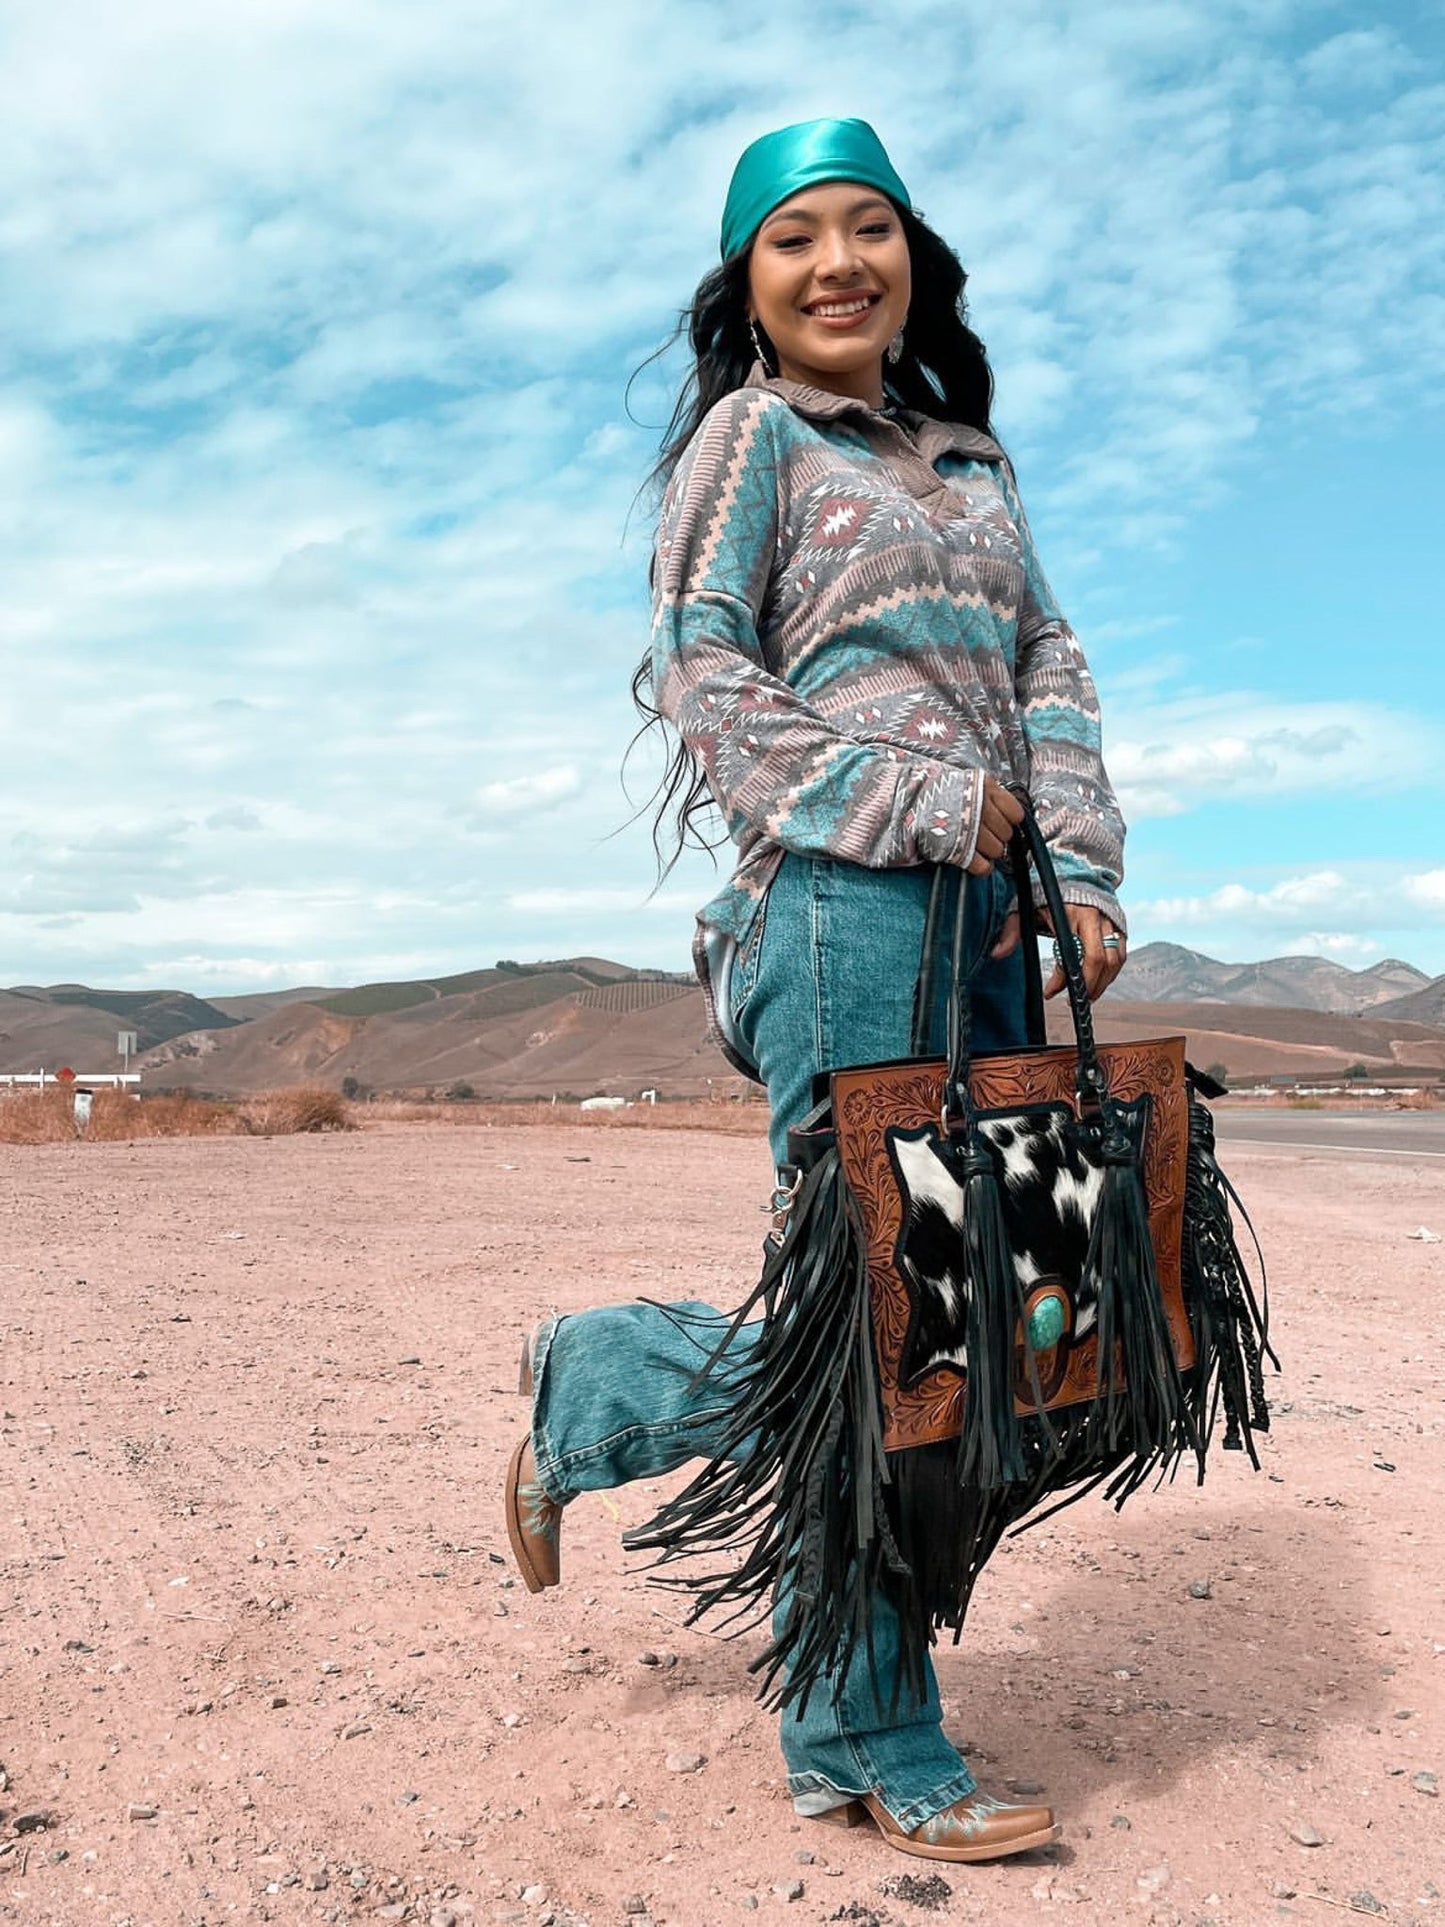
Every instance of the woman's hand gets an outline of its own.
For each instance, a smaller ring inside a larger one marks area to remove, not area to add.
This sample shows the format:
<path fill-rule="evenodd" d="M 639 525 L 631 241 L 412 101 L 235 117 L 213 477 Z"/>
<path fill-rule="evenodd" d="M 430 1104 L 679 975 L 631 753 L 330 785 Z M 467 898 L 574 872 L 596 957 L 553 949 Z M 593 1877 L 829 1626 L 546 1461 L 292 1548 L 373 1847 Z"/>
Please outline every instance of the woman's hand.
<path fill-rule="evenodd" d="M 1097 1000 L 1115 979 L 1127 958 L 1127 939 L 1102 912 L 1091 906 L 1068 904 L 1065 909 L 1072 934 L 1082 945 L 1082 970 L 1091 1001 Z M 1009 955 L 1019 945 L 1019 914 L 1014 910 L 1006 919 L 1000 939 L 989 954 L 996 959 Z M 1043 994 L 1050 999 L 1066 987 L 1063 967 L 1057 963 Z M 1046 929 L 1050 928 L 1046 914 L 1040 911 L 1040 925 Z"/>
<path fill-rule="evenodd" d="M 983 876 L 989 875 L 1006 854 L 1013 831 L 1023 820 L 1023 808 L 1016 798 L 992 777 L 985 774 L 981 819 L 973 858 L 966 867 L 968 875 Z"/>

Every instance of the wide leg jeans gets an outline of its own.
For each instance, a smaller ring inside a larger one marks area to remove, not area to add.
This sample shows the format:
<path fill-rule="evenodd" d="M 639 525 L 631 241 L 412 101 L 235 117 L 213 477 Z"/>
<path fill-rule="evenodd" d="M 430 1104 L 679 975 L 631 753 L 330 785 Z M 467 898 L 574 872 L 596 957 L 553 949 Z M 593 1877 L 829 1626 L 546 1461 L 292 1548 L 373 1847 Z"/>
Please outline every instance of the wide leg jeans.
<path fill-rule="evenodd" d="M 932 872 L 921 869 L 886 871 L 786 855 L 731 975 L 728 1016 L 768 1088 L 774 1161 L 784 1163 L 787 1130 L 807 1112 L 816 1071 L 905 1057 Z M 692 1458 L 712 1456 L 727 1407 L 726 1374 L 715 1375 L 700 1395 L 688 1386 L 711 1330 L 721 1336 L 729 1321 L 708 1304 L 691 1303 L 688 1335 L 654 1305 L 626 1303 L 550 1320 L 540 1330 L 534 1358 L 533 1444 L 540 1482 L 555 1501 L 670 1472 Z M 864 1654 L 781 1720 L 781 1743 L 796 1808 L 804 1814 L 825 1811 L 846 1796 L 875 1791 L 899 1825 L 910 1831 L 976 1788 L 968 1766 L 942 1730 L 937 1684 L 930 1664 L 921 1699 L 902 1691 L 889 1705 L 899 1646 L 896 1618 L 880 1597 L 874 1617 L 874 1648 L 883 1702 Z M 1023 1041 L 1022 956 L 989 960 L 1011 894 L 1002 877 L 967 883 L 965 953 L 972 972 L 974 1049 L 999 1051 Z M 938 992 L 930 1047 L 940 1047 L 952 914 L 940 919 L 934 975 Z M 745 1329 L 732 1356 L 742 1363 L 750 1340 Z M 963 878 L 950 876 L 949 910 Z"/>

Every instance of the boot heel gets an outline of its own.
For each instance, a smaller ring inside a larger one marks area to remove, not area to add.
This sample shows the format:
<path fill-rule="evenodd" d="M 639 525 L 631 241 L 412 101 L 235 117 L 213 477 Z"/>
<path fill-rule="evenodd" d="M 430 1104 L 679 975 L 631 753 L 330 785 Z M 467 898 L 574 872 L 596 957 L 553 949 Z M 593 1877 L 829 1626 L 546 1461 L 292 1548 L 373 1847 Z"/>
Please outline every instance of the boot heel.
<path fill-rule="evenodd" d="M 851 1800 L 841 1805 L 807 1817 L 832 1826 L 850 1829 L 868 1824 L 868 1813 L 860 1801 Z"/>

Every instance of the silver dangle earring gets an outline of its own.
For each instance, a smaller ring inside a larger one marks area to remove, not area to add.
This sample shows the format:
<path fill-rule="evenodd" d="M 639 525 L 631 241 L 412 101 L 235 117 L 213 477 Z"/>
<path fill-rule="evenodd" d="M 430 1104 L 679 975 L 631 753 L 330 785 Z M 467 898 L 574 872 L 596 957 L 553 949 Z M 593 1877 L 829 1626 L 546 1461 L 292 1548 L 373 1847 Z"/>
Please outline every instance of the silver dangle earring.
<path fill-rule="evenodd" d="M 748 323 L 749 332 L 756 357 L 761 362 L 765 372 L 771 377 L 773 371 L 769 366 L 757 328 L 755 320 L 750 317 Z"/>
<path fill-rule="evenodd" d="M 886 357 L 890 365 L 897 365 L 901 359 L 904 351 L 904 330 L 901 326 L 890 342 L 886 351 Z"/>

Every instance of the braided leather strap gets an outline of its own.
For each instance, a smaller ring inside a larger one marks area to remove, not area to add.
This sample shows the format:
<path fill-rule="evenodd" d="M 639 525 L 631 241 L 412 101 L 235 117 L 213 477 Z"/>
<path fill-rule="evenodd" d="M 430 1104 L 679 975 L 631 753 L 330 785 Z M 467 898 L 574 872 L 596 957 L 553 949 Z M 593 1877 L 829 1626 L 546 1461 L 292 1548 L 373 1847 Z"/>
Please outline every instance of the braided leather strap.
<path fill-rule="evenodd" d="M 1030 1042 L 1042 1042 L 1042 995 L 1037 953 L 1037 921 L 1029 872 L 1036 874 L 1061 958 L 1078 1055 L 1077 1090 L 1083 1114 L 1097 1116 L 1107 1101 L 1107 1083 L 1098 1057 L 1090 998 L 1053 863 L 1026 791 L 1019 785 L 1010 789 L 1023 808 L 1023 817 L 1010 842 L 1009 860 L 1018 892 L 1021 936 L 1024 946 Z M 953 980 L 949 1011 L 944 1120 L 963 1125 L 970 1115 L 968 1075 L 972 1052 L 969 988 L 962 961 L 965 890 L 961 891 L 953 936 Z"/>

